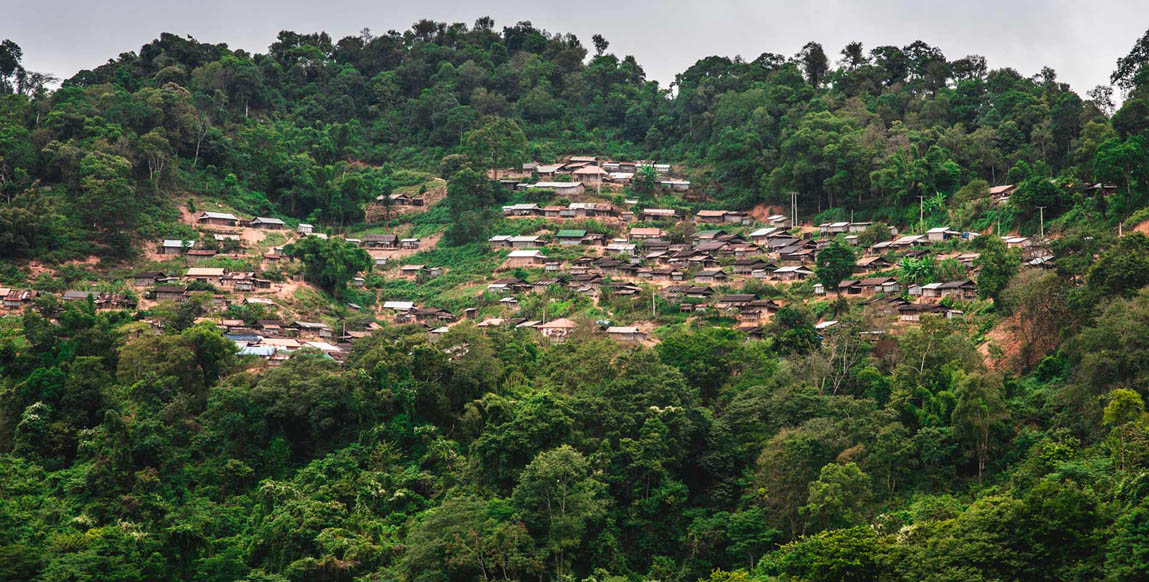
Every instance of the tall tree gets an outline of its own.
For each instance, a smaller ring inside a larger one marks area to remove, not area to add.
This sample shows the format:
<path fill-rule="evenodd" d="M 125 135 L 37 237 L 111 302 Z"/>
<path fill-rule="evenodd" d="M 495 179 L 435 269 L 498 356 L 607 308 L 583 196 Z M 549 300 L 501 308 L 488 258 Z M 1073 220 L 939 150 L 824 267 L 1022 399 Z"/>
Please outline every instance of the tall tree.
<path fill-rule="evenodd" d="M 960 382 L 956 394 L 956 402 L 952 417 L 955 436 L 965 441 L 970 447 L 977 463 L 977 475 L 979 486 L 982 482 L 983 476 L 991 452 L 993 428 L 996 424 L 1007 417 L 1007 409 L 1003 399 L 1000 379 L 976 375 L 964 377 Z"/>
<path fill-rule="evenodd" d="M 307 279 L 337 297 L 343 297 L 347 291 L 347 285 L 358 273 L 368 270 L 372 264 L 372 259 L 366 251 L 340 238 L 324 239 L 310 236 L 283 248 L 286 255 L 299 260 L 303 263 Z"/>
<path fill-rule="evenodd" d="M 491 169 L 496 180 L 499 168 L 513 167 L 526 161 L 527 141 L 518 123 L 511 119 L 495 116 L 488 116 L 481 121 L 479 126 L 467 132 L 463 138 L 463 143 L 476 166 Z"/>
<path fill-rule="evenodd" d="M 531 530 L 545 543 L 545 547 L 553 560 L 554 570 L 559 580 L 570 574 L 569 553 L 579 548 L 589 527 L 605 516 L 607 505 L 605 486 L 590 474 L 587 460 L 571 447 L 565 446 L 541 453 L 524 470 L 512 497 L 514 504 L 521 511 Z"/>
<path fill-rule="evenodd" d="M 798 54 L 797 58 L 806 76 L 807 81 L 815 88 L 819 88 L 829 70 L 829 61 L 822 47 L 819 43 L 811 41 L 806 44 Z"/>
<path fill-rule="evenodd" d="M 836 240 L 816 255 L 816 274 L 827 290 L 836 290 L 840 282 L 851 275 L 857 259 L 853 251 L 845 245 Z"/>
<path fill-rule="evenodd" d="M 494 205 L 495 201 L 494 186 L 489 178 L 470 168 L 463 168 L 454 174 L 448 183 L 446 199 L 451 222 L 445 238 L 449 243 L 459 245 L 486 240 L 486 233 L 495 213 Z"/>

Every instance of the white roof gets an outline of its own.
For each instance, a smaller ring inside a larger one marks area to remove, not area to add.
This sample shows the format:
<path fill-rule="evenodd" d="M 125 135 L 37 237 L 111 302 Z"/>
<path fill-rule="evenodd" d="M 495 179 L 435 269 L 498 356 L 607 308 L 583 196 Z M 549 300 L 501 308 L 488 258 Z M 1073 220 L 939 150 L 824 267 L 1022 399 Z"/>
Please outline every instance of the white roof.
<path fill-rule="evenodd" d="M 211 276 L 209 277 L 221 276 L 225 273 L 225 268 L 197 267 L 193 268 L 189 268 L 186 274 L 188 276 Z"/>
<path fill-rule="evenodd" d="M 260 343 L 262 345 L 272 346 L 286 348 L 297 348 L 301 345 L 297 340 L 290 338 L 261 338 Z"/>
<path fill-rule="evenodd" d="M 531 250 L 521 249 L 511 251 L 508 256 L 510 258 L 533 258 L 531 257 L 547 258 L 540 251 L 532 249 Z"/>
<path fill-rule="evenodd" d="M 569 319 L 563 318 L 559 318 L 543 324 L 536 326 L 540 328 L 553 329 L 570 329 L 575 327 L 575 323 Z"/>
<path fill-rule="evenodd" d="M 811 273 L 811 271 L 800 266 L 784 266 L 774 270 L 774 273 L 801 272 Z"/>
<path fill-rule="evenodd" d="M 605 331 L 609 334 L 617 333 L 618 334 L 632 334 L 640 332 L 637 327 L 629 327 L 617 326 L 615 327 L 610 327 Z"/>
<path fill-rule="evenodd" d="M 274 304 L 272 300 L 265 298 L 249 297 L 244 300 L 246 304 L 253 304 L 272 305 Z"/>
<path fill-rule="evenodd" d="M 778 220 L 783 220 L 787 219 L 787 216 L 778 214 L 768 216 L 767 220 L 771 221 Z"/>
<path fill-rule="evenodd" d="M 777 227 L 764 227 L 751 232 L 749 236 L 754 237 L 768 236 L 769 235 L 779 231 L 780 229 Z"/>
<path fill-rule="evenodd" d="M 195 241 L 185 241 L 177 239 L 164 239 L 162 246 L 165 247 L 182 248 L 185 242 L 187 243 L 187 247 L 190 248 L 195 245 Z"/>
<path fill-rule="evenodd" d="M 511 236 L 510 239 L 513 242 L 534 242 L 539 240 L 541 238 L 538 236 L 527 236 Z"/>
<path fill-rule="evenodd" d="M 267 358 L 273 356 L 277 349 L 273 346 L 268 345 L 266 346 L 245 346 L 240 349 L 239 355 L 248 355 Z"/>
<path fill-rule="evenodd" d="M 496 235 L 489 238 L 489 242 L 499 242 L 507 240 L 510 240 L 514 238 L 512 235 Z"/>
<path fill-rule="evenodd" d="M 821 322 L 814 326 L 815 329 L 820 330 L 828 328 L 838 324 L 838 320 L 831 320 L 827 321 Z"/>
<path fill-rule="evenodd" d="M 216 219 L 235 220 L 239 220 L 236 216 L 230 213 L 225 213 L 205 211 L 201 218 Z"/>
<path fill-rule="evenodd" d="M 922 235 L 905 235 L 894 241 L 893 240 L 893 244 L 906 243 L 910 243 L 919 241 L 922 239 Z"/>
<path fill-rule="evenodd" d="M 325 342 L 308 341 L 303 345 L 310 347 L 320 350 L 324 352 L 337 352 L 342 351 L 341 348 Z"/>
<path fill-rule="evenodd" d="M 382 304 L 384 309 L 390 309 L 398 311 L 404 311 L 414 309 L 414 303 L 409 301 L 386 301 Z"/>
<path fill-rule="evenodd" d="M 261 217 L 255 217 L 252 221 L 252 223 L 275 224 L 285 224 L 283 221 L 277 218 Z"/>
<path fill-rule="evenodd" d="M 577 182 L 539 182 L 532 185 L 535 188 L 543 188 L 558 189 L 571 187 L 575 187 L 581 185 Z"/>
<path fill-rule="evenodd" d="M 927 231 L 929 233 L 944 233 L 950 230 L 949 227 L 934 227 L 936 228 L 932 228 Z"/>

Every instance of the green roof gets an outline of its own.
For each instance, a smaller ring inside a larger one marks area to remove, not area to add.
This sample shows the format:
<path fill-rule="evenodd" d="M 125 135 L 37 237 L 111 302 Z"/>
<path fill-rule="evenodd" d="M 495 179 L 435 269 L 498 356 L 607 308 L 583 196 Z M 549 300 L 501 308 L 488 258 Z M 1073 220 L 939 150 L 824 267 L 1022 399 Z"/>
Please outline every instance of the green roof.
<path fill-rule="evenodd" d="M 577 237 L 581 238 L 586 236 L 586 230 L 569 229 L 567 230 L 559 230 L 556 235 L 556 236 L 560 238 Z"/>

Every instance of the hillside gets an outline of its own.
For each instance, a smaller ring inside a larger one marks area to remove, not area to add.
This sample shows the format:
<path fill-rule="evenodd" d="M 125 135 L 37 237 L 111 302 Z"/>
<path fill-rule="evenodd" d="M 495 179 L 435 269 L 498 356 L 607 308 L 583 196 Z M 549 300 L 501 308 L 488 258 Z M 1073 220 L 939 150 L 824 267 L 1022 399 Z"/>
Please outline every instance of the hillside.
<path fill-rule="evenodd" d="M 920 40 L 904 47 L 847 45 L 838 56 L 811 42 L 794 56 L 704 57 L 663 88 L 596 34 L 589 50 L 576 37 L 482 19 L 470 26 L 420 20 L 408 31 L 340 38 L 284 31 L 263 55 L 170 34 L 60 82 L 23 68 L 19 46 L 0 43 L 0 580 L 417 581 L 495 580 L 824 581 L 1146 580 L 1149 576 L 1149 240 L 1149 32 L 1117 64 L 1111 81 L 1124 92 L 1119 109 L 1108 86 L 1078 96 L 1047 67 L 1030 78 L 974 55 L 953 59 Z"/>

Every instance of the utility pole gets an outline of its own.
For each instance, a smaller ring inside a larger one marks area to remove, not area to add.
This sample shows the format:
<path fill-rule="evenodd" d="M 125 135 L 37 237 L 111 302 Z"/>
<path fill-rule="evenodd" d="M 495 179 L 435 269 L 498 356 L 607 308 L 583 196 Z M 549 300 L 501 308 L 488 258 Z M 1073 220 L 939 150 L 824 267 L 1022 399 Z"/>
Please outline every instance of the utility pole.
<path fill-rule="evenodd" d="M 1044 210 L 1045 206 L 1040 206 L 1038 207 L 1040 214 L 1040 237 L 1044 240 Z"/>
<path fill-rule="evenodd" d="M 657 293 L 652 289 L 651 291 L 652 305 L 652 319 L 657 319 L 656 297 Z"/>
<path fill-rule="evenodd" d="M 795 191 L 791 191 L 791 199 L 792 201 L 791 208 L 792 228 L 796 228 L 798 224 L 797 215 L 797 197 L 798 193 Z"/>

